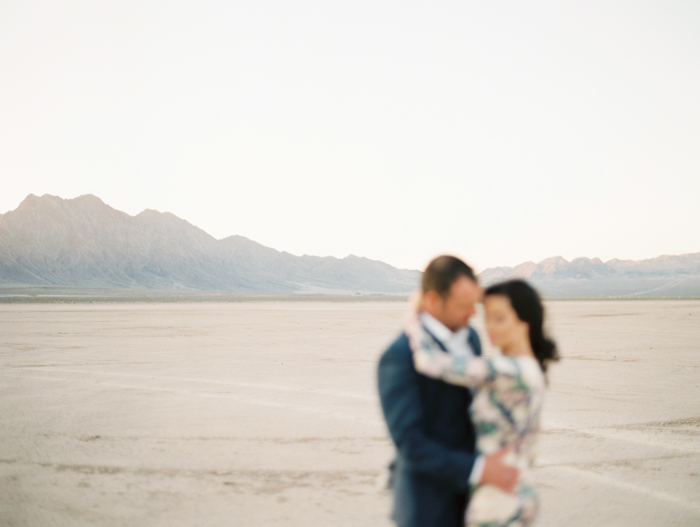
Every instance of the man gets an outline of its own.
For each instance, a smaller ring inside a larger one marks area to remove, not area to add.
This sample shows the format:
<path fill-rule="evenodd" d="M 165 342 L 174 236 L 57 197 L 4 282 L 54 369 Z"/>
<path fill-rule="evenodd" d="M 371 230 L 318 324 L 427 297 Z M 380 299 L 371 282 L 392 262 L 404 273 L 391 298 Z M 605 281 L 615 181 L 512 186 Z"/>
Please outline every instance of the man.
<path fill-rule="evenodd" d="M 502 464 L 500 460 L 504 451 L 485 457 L 474 455 L 475 433 L 467 411 L 471 398 L 468 390 L 420 375 L 415 371 L 406 333 L 402 333 L 380 358 L 378 380 L 381 404 L 390 433 L 397 449 L 392 478 L 394 505 L 392 517 L 399 527 L 463 527 L 470 484 L 487 483 L 512 491 L 517 480 L 517 470 Z M 422 277 L 421 320 L 426 329 L 450 353 L 481 353 L 480 341 L 475 331 L 466 325 L 476 311 L 475 306 L 481 299 L 482 291 L 471 268 L 454 256 L 439 256 L 429 263 Z"/>

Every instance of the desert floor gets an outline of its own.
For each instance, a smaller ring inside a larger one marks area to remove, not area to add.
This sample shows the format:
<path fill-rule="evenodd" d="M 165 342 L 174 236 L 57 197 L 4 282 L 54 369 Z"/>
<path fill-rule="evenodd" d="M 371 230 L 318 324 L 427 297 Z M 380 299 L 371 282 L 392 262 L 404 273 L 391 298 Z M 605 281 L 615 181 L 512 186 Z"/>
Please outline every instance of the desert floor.
<path fill-rule="evenodd" d="M 256 302 L 246 303 L 0 304 L 0 526 L 389 526 L 390 496 L 379 484 L 393 450 L 379 409 L 374 380 L 378 355 L 397 333 L 407 312 L 405 303 Z M 561 301 L 548 303 L 550 331 L 559 343 L 564 360 L 551 371 L 536 474 L 541 494 L 540 526 L 700 526 L 700 301 L 638 301 Z"/>

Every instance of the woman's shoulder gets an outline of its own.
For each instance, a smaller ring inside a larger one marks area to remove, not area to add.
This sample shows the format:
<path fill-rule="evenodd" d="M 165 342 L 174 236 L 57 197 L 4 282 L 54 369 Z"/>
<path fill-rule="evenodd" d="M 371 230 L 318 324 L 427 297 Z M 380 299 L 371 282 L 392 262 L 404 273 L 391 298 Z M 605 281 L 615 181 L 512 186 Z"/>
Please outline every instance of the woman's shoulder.
<path fill-rule="evenodd" d="M 543 373 L 538 362 L 535 358 L 527 356 L 519 356 L 515 357 L 503 355 L 496 355 L 487 357 L 482 359 L 493 369 L 495 374 L 505 375 L 512 378 L 517 378 L 522 383 L 533 388 L 545 387 L 545 381 Z"/>
<path fill-rule="evenodd" d="M 527 356 L 521 356 L 514 359 L 518 361 L 520 367 L 522 376 L 526 383 L 533 388 L 544 389 L 546 384 L 544 374 L 538 360 L 536 358 Z"/>

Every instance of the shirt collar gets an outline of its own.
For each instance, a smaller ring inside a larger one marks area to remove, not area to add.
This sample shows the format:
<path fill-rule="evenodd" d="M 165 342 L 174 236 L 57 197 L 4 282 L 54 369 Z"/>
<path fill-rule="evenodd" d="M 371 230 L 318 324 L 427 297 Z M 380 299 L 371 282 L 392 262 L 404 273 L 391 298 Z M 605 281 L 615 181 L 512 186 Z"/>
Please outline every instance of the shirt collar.
<path fill-rule="evenodd" d="M 420 315 L 421 321 L 426 329 L 436 338 L 445 344 L 454 336 L 454 332 L 437 319 L 423 310 Z"/>
<path fill-rule="evenodd" d="M 455 332 L 452 331 L 441 322 L 431 315 L 423 311 L 420 315 L 420 319 L 426 330 L 442 343 L 449 353 L 456 356 L 473 355 L 473 351 L 468 342 L 469 331 L 468 326 L 461 328 Z"/>

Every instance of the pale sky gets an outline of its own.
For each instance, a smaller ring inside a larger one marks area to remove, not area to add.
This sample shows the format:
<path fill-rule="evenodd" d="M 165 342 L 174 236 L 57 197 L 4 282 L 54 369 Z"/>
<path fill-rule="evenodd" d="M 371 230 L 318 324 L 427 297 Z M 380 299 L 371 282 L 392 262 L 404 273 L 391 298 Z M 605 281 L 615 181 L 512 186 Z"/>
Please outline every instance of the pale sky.
<path fill-rule="evenodd" d="M 700 251 L 700 1 L 448 2 L 310 0 L 286 1 L 97 1 L 73 2 L 2 0 L 0 4 L 0 213 L 15 209 L 28 194 L 52 194 L 67 198 L 93 193 L 112 207 L 134 215 L 147 208 L 172 212 L 220 239 L 237 233 L 276 249 L 300 255 L 364 256 L 404 268 L 422 268 L 432 256 L 445 252 L 459 254 L 479 270 L 555 256 L 636 259 Z"/>

